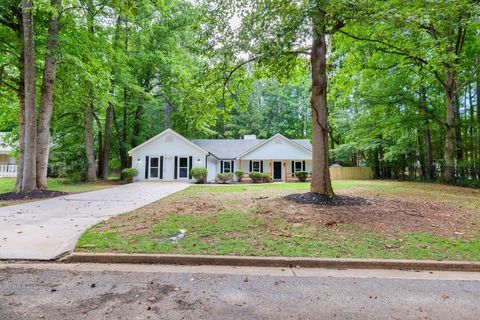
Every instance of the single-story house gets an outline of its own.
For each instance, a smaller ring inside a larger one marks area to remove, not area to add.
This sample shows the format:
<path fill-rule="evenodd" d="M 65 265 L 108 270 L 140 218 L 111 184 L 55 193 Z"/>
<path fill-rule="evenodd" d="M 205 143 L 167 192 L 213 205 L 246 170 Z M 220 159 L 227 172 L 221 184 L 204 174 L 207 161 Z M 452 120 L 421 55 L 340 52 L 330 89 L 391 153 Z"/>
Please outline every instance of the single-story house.
<path fill-rule="evenodd" d="M 269 173 L 273 180 L 280 181 L 296 180 L 294 173 L 298 171 L 311 171 L 312 157 L 312 147 L 310 141 L 305 139 L 289 139 L 279 133 L 268 139 L 257 139 L 255 135 L 247 135 L 242 139 L 199 139 L 189 140 L 171 129 L 167 129 L 159 134 L 129 151 L 129 155 L 132 157 L 132 167 L 137 168 L 139 173 L 135 180 L 192 180 L 190 173 L 191 168 L 200 167 L 208 168 L 208 181 L 214 181 L 218 173 L 233 173 L 237 170 L 243 170 L 246 176 L 251 172 Z"/>
<path fill-rule="evenodd" d="M 0 132 L 0 177 L 15 177 L 17 172 L 16 159 L 12 156 L 13 148 L 11 147 L 5 142 L 7 133 L 3 132 Z"/>

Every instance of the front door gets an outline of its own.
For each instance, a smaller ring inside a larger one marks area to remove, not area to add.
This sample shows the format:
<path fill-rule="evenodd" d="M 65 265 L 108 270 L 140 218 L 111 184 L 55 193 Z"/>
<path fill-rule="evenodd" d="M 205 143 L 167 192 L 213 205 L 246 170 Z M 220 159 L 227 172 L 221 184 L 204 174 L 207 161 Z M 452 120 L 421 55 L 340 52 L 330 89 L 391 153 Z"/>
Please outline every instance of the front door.
<path fill-rule="evenodd" d="M 282 178 L 282 162 L 276 161 L 275 161 L 273 165 L 273 175 L 275 180 L 281 180 Z"/>
<path fill-rule="evenodd" d="M 165 181 L 166 180 L 174 180 L 174 172 L 175 168 L 174 163 L 174 157 L 164 157 L 163 176 Z"/>

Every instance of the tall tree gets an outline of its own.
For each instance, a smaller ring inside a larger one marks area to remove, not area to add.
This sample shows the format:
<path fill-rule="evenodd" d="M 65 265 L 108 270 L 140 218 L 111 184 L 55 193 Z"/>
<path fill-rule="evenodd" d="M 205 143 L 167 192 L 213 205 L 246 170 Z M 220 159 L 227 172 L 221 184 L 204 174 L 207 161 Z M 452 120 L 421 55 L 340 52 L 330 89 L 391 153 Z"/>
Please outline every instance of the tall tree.
<path fill-rule="evenodd" d="M 51 118 L 53 113 L 54 103 L 54 97 L 56 74 L 57 52 L 59 45 L 60 18 L 61 6 L 61 0 L 51 0 L 51 4 L 52 10 L 49 17 L 48 36 L 46 47 L 45 62 L 43 73 L 43 80 L 41 94 L 41 100 L 40 104 L 37 131 L 36 166 L 36 186 L 40 189 L 45 189 L 48 187 L 47 182 L 47 178 L 49 154 L 51 139 L 50 128 L 51 130 Z"/>
<path fill-rule="evenodd" d="M 24 48 L 23 52 L 24 60 L 24 72 L 25 94 L 25 116 L 24 149 L 23 162 L 22 184 L 20 188 L 20 192 L 27 192 L 36 189 L 36 115 L 35 72 L 35 45 L 34 36 L 33 13 L 33 4 L 31 0 L 22 0 L 22 19 Z"/>
<path fill-rule="evenodd" d="M 95 157 L 94 144 L 94 138 L 95 134 L 94 127 L 94 93 L 93 84 L 91 81 L 87 81 L 86 85 L 88 89 L 88 98 L 85 105 L 84 124 L 84 142 L 87 167 L 86 174 L 86 180 L 90 182 L 96 181 L 97 177 L 97 165 Z M 87 28 L 90 41 L 95 41 L 95 18 L 97 11 L 95 6 L 93 0 L 86 0 L 85 8 L 86 12 Z"/>
<path fill-rule="evenodd" d="M 253 3 L 240 1 L 227 1 L 222 4 L 210 3 L 215 12 L 213 18 L 222 26 L 214 30 L 224 36 L 215 36 L 211 41 L 216 41 L 224 45 L 222 50 L 229 53 L 228 57 L 234 61 L 239 59 L 234 52 L 243 51 L 249 53 L 249 58 L 239 62 L 233 69 L 233 73 L 250 62 L 254 62 L 260 65 L 268 65 L 271 70 L 280 69 L 287 70 L 295 66 L 300 56 L 308 55 L 310 59 L 310 69 L 312 76 L 312 94 L 311 99 L 313 159 L 311 191 L 317 193 L 328 196 L 334 196 L 329 171 L 329 165 L 328 134 L 329 130 L 328 117 L 327 78 L 327 37 L 342 28 L 346 20 L 353 19 L 363 11 L 367 2 L 360 1 L 354 5 L 347 1 L 332 1 L 314 0 L 293 2 L 260 0 Z M 243 22 L 238 32 L 227 26 L 237 15 Z M 233 74 L 231 70 L 226 77 L 225 85 Z M 311 39 L 311 45 L 305 44 Z"/>

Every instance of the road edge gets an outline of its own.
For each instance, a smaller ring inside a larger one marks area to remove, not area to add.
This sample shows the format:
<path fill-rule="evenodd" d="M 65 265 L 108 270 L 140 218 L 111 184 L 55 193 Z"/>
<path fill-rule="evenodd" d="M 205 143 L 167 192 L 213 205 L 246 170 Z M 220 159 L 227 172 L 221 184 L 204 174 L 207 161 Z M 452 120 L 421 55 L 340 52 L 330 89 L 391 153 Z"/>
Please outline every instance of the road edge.
<path fill-rule="evenodd" d="M 146 264 L 181 265 L 200 265 L 233 266 L 265 267 L 306 268 L 352 269 L 379 269 L 433 271 L 459 271 L 480 272 L 480 262 L 472 261 L 451 261 L 417 260 L 373 259 L 331 258 L 286 257 L 229 256 L 205 255 L 149 254 L 102 253 L 92 253 L 74 252 L 56 261 L 58 262 L 69 263 L 81 263 Z"/>

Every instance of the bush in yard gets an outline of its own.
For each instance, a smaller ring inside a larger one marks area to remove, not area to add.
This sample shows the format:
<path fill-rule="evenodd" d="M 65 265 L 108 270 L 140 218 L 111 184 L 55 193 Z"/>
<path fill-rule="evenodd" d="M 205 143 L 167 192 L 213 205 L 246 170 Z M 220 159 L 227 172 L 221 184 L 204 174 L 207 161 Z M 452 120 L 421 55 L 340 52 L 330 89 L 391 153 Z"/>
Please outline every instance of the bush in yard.
<path fill-rule="evenodd" d="M 249 176 L 253 183 L 257 183 L 262 182 L 263 178 L 263 174 L 259 172 L 251 172 L 250 171 Z"/>
<path fill-rule="evenodd" d="M 457 180 L 456 184 L 460 186 L 472 188 L 480 188 L 480 180 L 472 179 L 459 179 L 461 180 Z"/>
<path fill-rule="evenodd" d="M 295 176 L 297 177 L 299 181 L 304 182 L 305 182 L 308 176 L 308 172 L 302 171 L 297 171 L 296 173 L 295 171 Z"/>
<path fill-rule="evenodd" d="M 236 172 L 234 173 L 240 183 L 242 181 L 244 173 L 244 171 L 240 170 L 236 170 L 238 171 L 234 171 Z"/>
<path fill-rule="evenodd" d="M 218 174 L 217 175 L 217 181 L 220 183 L 229 183 L 233 181 L 233 173 L 220 173 Z"/>
<path fill-rule="evenodd" d="M 205 168 L 192 168 L 190 172 L 191 176 L 196 180 L 196 183 L 201 184 L 203 184 L 207 182 L 207 180 L 208 170 Z"/>
<path fill-rule="evenodd" d="M 74 171 L 76 172 L 71 172 L 67 174 L 67 178 L 66 183 L 73 183 L 73 184 L 82 182 L 84 179 L 83 175 L 79 172 L 78 172 Z"/>
<path fill-rule="evenodd" d="M 267 173 L 263 173 L 262 176 L 262 182 L 267 183 L 273 182 L 272 181 L 272 177 Z"/>
<path fill-rule="evenodd" d="M 122 175 L 125 182 L 129 183 L 133 182 L 134 176 L 135 178 L 138 174 L 139 173 L 137 169 L 135 168 L 127 168 L 122 170 Z"/>

